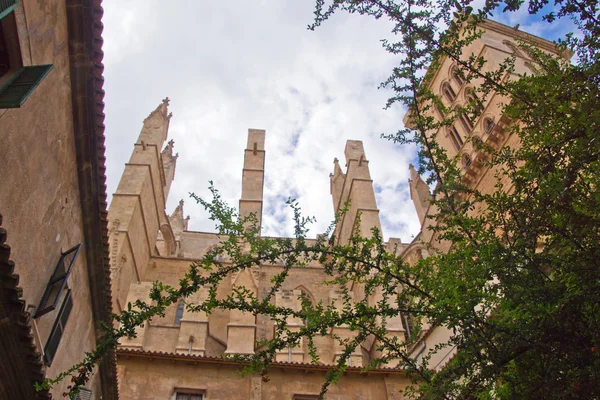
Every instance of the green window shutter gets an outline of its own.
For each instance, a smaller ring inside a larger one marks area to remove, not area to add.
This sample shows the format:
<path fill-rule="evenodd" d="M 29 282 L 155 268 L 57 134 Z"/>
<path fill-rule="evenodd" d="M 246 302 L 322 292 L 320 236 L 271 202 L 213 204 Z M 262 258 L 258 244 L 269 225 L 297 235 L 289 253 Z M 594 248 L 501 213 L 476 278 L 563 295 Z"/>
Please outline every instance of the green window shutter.
<path fill-rule="evenodd" d="M 4 18 L 7 15 L 16 8 L 17 4 L 17 0 L 0 0 L 0 19 Z"/>
<path fill-rule="evenodd" d="M 51 65 L 39 65 L 23 67 L 15 73 L 15 74 L 0 90 L 0 108 L 17 108 L 24 104 L 27 99 L 38 85 L 54 66 L 50 64 Z"/>

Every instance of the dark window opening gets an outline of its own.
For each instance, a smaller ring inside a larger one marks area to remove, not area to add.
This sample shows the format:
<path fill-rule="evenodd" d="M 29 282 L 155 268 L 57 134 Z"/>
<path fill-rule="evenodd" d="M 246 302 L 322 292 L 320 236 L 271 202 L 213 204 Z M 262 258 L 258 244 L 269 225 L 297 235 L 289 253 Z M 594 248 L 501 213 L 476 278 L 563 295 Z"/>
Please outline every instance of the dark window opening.
<path fill-rule="evenodd" d="M 175 316 L 174 325 L 180 326 L 181 320 L 182 319 L 185 307 L 185 303 L 184 300 L 180 300 L 177 306 L 176 314 Z"/>
<path fill-rule="evenodd" d="M 49 64 L 45 65 L 23 66 L 23 62 L 17 24 L 13 10 L 16 8 L 16 0 L 0 0 L 0 108 L 20 108 L 34 91 L 40 83 L 48 74 L 52 70 L 53 66 Z"/>
<path fill-rule="evenodd" d="M 461 114 L 459 118 L 460 121 L 464 128 L 468 135 L 469 132 L 470 133 L 473 128 L 473 123 L 471 119 L 465 114 Z"/>
<path fill-rule="evenodd" d="M 493 120 L 489 118 L 486 118 L 484 121 L 484 129 L 486 134 L 490 134 L 493 130 L 495 126 L 495 124 Z"/>
<path fill-rule="evenodd" d="M 454 126 L 449 129 L 449 135 L 454 146 L 457 151 L 462 147 L 463 143 L 462 139 L 456 128 Z"/>
<path fill-rule="evenodd" d="M 445 83 L 444 84 L 442 87 L 442 91 L 447 100 L 451 103 L 455 100 L 456 96 L 456 94 L 450 85 L 451 84 Z"/>
<path fill-rule="evenodd" d="M 0 0 L 0 86 L 4 84 L 14 73 L 22 67 L 22 61 L 16 21 L 13 11 L 16 6 L 16 1 Z M 11 6 L 7 3 L 13 3 Z"/>
<path fill-rule="evenodd" d="M 465 154 L 462 158 L 463 167 L 466 169 L 470 167 L 472 163 L 472 161 L 471 157 Z"/>

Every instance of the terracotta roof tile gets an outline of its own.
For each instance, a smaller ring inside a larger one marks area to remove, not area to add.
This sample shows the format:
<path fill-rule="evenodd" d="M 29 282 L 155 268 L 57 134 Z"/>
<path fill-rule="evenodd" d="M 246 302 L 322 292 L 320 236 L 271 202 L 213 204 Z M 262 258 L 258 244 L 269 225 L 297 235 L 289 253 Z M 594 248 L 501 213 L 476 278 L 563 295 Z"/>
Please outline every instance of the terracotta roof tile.
<path fill-rule="evenodd" d="M 179 354 L 170 352 L 154 351 L 135 349 L 118 348 L 116 353 L 118 357 L 127 357 L 136 356 L 148 358 L 178 359 L 186 361 L 196 362 L 217 363 L 232 365 L 245 365 L 245 363 L 214 356 L 207 356 L 184 354 Z M 323 364 L 317 365 L 308 363 L 294 362 L 274 362 L 270 365 L 274 367 L 295 367 L 305 369 L 309 369 L 325 371 L 330 369 L 335 365 L 327 364 Z M 367 371 L 364 373 L 406 373 L 403 369 L 391 367 L 384 367 Z M 349 366 L 345 371 L 356 372 L 363 372 L 363 367 Z"/>

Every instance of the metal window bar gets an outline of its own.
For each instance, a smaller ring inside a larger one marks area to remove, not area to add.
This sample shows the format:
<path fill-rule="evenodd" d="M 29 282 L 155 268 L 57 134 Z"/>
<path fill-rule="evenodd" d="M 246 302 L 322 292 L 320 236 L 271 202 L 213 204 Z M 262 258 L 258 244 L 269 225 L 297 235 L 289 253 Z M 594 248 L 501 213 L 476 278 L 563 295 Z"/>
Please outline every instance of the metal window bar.
<path fill-rule="evenodd" d="M 90 389 L 84 388 L 79 388 L 79 392 L 76 397 L 76 400 L 93 400 L 93 393 Z"/>
<path fill-rule="evenodd" d="M 495 126 L 495 125 L 494 121 L 489 118 L 486 118 L 484 122 L 484 126 L 485 132 L 486 134 L 490 134 L 493 130 Z"/>
<path fill-rule="evenodd" d="M 81 243 L 62 253 L 54 272 L 48 283 L 36 312 L 33 318 L 38 318 L 47 313 L 56 309 L 59 300 L 66 287 L 67 281 L 73 266 L 77 258 L 81 245 Z"/>

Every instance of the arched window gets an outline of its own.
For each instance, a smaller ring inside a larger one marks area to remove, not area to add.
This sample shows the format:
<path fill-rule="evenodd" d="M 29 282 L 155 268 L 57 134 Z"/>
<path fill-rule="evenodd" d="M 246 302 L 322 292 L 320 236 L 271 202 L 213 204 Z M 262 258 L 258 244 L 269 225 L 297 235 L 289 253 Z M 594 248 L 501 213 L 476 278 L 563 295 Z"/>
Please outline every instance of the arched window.
<path fill-rule="evenodd" d="M 477 95 L 473 90 L 470 90 L 467 99 L 470 105 L 473 109 L 475 116 L 477 116 L 483 111 L 484 107 L 482 102 Z"/>
<path fill-rule="evenodd" d="M 457 130 L 454 126 L 453 126 L 449 128 L 449 132 L 448 133 L 456 151 L 459 151 L 463 144 L 462 138 L 461 137 Z"/>
<path fill-rule="evenodd" d="M 300 290 L 302 292 L 302 296 L 310 303 L 314 303 L 314 300 L 312 296 L 308 290 L 302 286 L 298 286 L 296 289 L 296 290 Z M 308 321 L 305 317 L 302 321 L 304 326 L 306 326 Z"/>
<path fill-rule="evenodd" d="M 487 135 L 491 134 L 495 127 L 495 122 L 490 118 L 485 118 L 483 122 L 483 126 L 485 134 Z"/>
<path fill-rule="evenodd" d="M 472 163 L 472 160 L 470 156 L 466 154 L 465 153 L 462 157 L 462 163 L 464 168 L 467 169 L 469 168 Z"/>
<path fill-rule="evenodd" d="M 462 87 L 462 86 L 464 82 L 460 72 L 456 66 L 452 68 L 451 73 L 452 78 L 459 88 Z"/>
<path fill-rule="evenodd" d="M 174 324 L 175 325 L 179 326 L 181 322 L 181 318 L 182 319 L 185 307 L 185 303 L 184 300 L 180 300 L 178 304 L 177 305 L 176 313 L 175 317 Z"/>
<path fill-rule="evenodd" d="M 455 100 L 456 96 L 456 94 L 449 83 L 445 82 L 442 86 L 442 92 L 444 96 L 448 101 L 450 103 L 451 103 Z"/>

